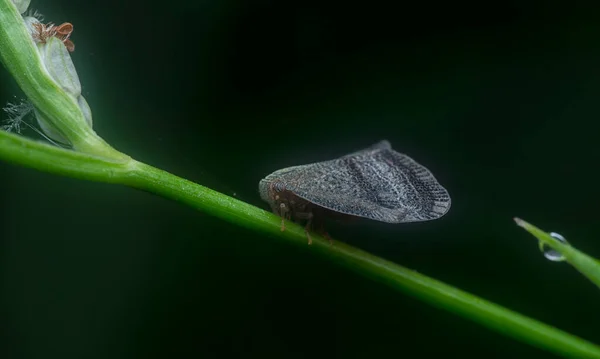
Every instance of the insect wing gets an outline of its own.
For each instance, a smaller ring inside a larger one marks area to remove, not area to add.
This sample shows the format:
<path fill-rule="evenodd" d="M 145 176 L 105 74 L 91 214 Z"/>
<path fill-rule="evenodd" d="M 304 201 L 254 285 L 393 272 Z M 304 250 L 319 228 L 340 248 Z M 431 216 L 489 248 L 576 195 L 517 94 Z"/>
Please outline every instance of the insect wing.
<path fill-rule="evenodd" d="M 322 207 L 341 213 L 392 223 L 424 221 L 439 218 L 449 210 L 451 201 L 448 192 L 437 181 L 429 170 L 409 157 L 392 150 L 388 141 L 382 141 L 366 149 L 344 156 L 339 159 L 283 169 L 268 176 L 283 182 L 287 190 L 302 198 Z"/>
<path fill-rule="evenodd" d="M 382 140 L 368 147 L 341 157 L 342 158 L 352 157 L 360 155 L 365 155 L 369 153 L 372 153 L 377 152 L 381 150 L 392 150 L 391 145 L 389 141 L 385 140 Z"/>

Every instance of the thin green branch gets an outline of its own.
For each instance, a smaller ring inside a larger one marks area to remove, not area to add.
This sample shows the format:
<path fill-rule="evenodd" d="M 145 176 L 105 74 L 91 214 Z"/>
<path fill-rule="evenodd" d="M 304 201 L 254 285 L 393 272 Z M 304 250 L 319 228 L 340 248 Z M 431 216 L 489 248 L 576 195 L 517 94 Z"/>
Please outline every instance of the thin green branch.
<path fill-rule="evenodd" d="M 54 174 L 86 180 L 113 183 L 119 183 L 124 175 L 128 172 L 128 168 L 132 162 L 131 157 L 127 160 L 117 161 L 53 146 L 44 142 L 36 141 L 15 134 L 0 130 L 0 160 Z"/>
<path fill-rule="evenodd" d="M 296 245 L 308 246 L 303 227 L 288 222 L 285 232 L 280 231 L 280 218 L 269 212 L 145 164 L 133 160 L 118 162 L 55 147 L 0 131 L 0 160 L 60 175 L 94 181 L 122 184 L 172 199 L 232 223 L 278 237 Z M 307 248 L 351 270 L 383 283 L 393 288 L 414 296 L 437 307 L 443 308 L 521 341 L 568 357 L 579 358 L 600 358 L 600 347 L 570 334 L 413 271 L 338 241 L 332 245 L 324 238 L 313 233 L 313 245 Z"/>

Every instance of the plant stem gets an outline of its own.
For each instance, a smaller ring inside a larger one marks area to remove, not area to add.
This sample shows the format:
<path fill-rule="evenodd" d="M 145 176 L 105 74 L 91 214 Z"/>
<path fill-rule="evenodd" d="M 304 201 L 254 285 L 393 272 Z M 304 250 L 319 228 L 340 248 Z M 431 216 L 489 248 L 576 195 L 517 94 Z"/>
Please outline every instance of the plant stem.
<path fill-rule="evenodd" d="M 600 358 L 600 347 L 590 343 L 582 339 L 520 314 L 396 264 L 383 259 L 341 242 L 335 242 L 332 246 L 325 238 L 312 234 L 313 242 L 311 249 L 358 273 L 419 298 L 435 306 L 449 310 L 516 339 L 568 357 L 581 358 Z M 286 230 L 282 233 L 280 218 L 259 208 L 209 189 L 150 166 L 138 162 L 132 167 L 133 173 L 124 183 L 129 186 L 145 190 L 181 202 L 235 224 L 284 238 L 298 245 L 307 246 L 307 239 L 302 227 L 292 223 L 286 224 Z"/>
<path fill-rule="evenodd" d="M 29 139 L 19 135 L 0 130 L 0 159 L 12 163 L 46 172 L 64 176 L 93 181 L 112 183 L 121 183 L 123 175 L 127 173 L 133 161 L 130 157 L 123 155 L 120 160 L 102 157 L 61 148 L 42 142 Z"/>
<path fill-rule="evenodd" d="M 132 159 L 125 161 L 114 161 L 95 156 L 54 147 L 0 130 L 0 159 L 20 165 L 60 175 L 93 181 L 121 184 L 156 194 L 188 205 L 234 224 L 284 239 L 296 245 L 307 247 L 307 241 L 303 227 L 288 221 L 285 232 L 280 231 L 280 218 L 271 213 L 251 205 Z M 569 357 L 578 358 L 600 358 L 600 347 L 550 326 L 408 269 L 341 242 L 336 242 L 332 245 L 324 238 L 313 233 L 313 245 L 307 248 L 354 271 L 441 308 L 451 311 L 499 332 L 535 346 Z"/>

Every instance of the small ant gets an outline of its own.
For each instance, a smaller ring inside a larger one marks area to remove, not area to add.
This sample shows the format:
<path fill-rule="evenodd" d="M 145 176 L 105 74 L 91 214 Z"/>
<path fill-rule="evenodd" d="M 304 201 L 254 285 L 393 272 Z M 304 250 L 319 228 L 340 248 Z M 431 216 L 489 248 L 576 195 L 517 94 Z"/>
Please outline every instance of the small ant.
<path fill-rule="evenodd" d="M 66 47 L 69 52 L 73 52 L 75 48 L 74 44 L 69 38 L 73 30 L 73 24 L 66 22 L 56 26 L 52 23 L 44 24 L 38 22 L 33 24 L 36 31 L 33 35 L 35 40 L 39 42 L 45 43 L 47 39 L 54 36 L 59 39 L 64 43 Z"/>

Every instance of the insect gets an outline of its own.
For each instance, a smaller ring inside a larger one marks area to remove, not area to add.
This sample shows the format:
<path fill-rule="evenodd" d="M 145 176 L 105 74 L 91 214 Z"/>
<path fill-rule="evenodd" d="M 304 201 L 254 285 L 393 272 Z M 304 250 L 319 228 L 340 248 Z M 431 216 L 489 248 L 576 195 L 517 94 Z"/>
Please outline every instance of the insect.
<path fill-rule="evenodd" d="M 451 205 L 451 199 L 447 190 L 441 186 L 430 171 L 406 155 L 393 150 L 389 141 L 383 140 L 369 147 L 333 160 L 285 168 L 271 173 L 259 182 L 259 191 L 262 199 L 270 205 L 273 212 L 281 217 L 281 230 L 285 231 L 285 220 L 306 220 L 305 231 L 309 244 L 313 243 L 309 232 L 316 220 L 320 221 L 326 215 L 360 217 L 390 223 L 418 222 L 438 219 L 447 213 Z"/>

